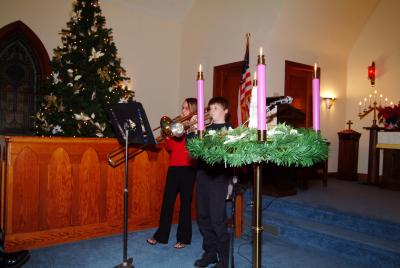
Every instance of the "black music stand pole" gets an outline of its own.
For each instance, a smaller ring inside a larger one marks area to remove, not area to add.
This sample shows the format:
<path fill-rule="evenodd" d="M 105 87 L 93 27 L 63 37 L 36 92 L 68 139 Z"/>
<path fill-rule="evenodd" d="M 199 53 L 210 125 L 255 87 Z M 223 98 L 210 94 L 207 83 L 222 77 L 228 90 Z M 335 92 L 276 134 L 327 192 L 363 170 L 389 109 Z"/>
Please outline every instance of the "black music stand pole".
<path fill-rule="evenodd" d="M 129 179 L 128 172 L 128 148 L 129 134 L 129 130 L 130 130 L 128 122 L 124 122 L 125 138 L 125 178 L 124 199 L 124 216 L 123 237 L 123 262 L 115 267 L 116 268 L 134 268 L 133 263 L 133 258 L 128 259 L 127 255 L 128 239 L 128 177 Z"/>
<path fill-rule="evenodd" d="M 129 180 L 128 171 L 128 159 L 144 151 L 145 146 L 156 144 L 153 134 L 144 109 L 141 103 L 135 101 L 131 103 L 118 103 L 109 108 L 108 111 L 109 118 L 114 129 L 116 135 L 120 144 L 125 143 L 125 176 L 124 199 L 124 215 L 123 238 L 123 262 L 114 268 L 134 268 L 133 264 L 133 259 L 127 257 L 128 237 L 128 178 Z M 129 144 L 141 145 L 133 153 L 129 154 L 128 150 L 129 148 Z M 130 131 L 133 136 L 128 136 Z"/>
<path fill-rule="evenodd" d="M 232 181 L 232 187 L 231 200 L 232 204 L 231 215 L 231 222 L 232 220 L 231 227 L 232 225 L 231 232 L 230 242 L 229 257 L 229 262 L 228 267 L 230 268 L 234 268 L 234 238 L 235 234 L 236 224 L 235 220 L 236 220 L 235 216 L 236 202 L 236 185 L 238 181 L 238 177 L 237 176 L 233 176 Z"/>

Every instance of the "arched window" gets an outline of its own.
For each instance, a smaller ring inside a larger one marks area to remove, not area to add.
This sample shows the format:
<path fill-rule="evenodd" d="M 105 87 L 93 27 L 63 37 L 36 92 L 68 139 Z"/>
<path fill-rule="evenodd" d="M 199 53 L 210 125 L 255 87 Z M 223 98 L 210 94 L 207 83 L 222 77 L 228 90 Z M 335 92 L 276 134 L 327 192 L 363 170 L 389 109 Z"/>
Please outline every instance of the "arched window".
<path fill-rule="evenodd" d="M 0 29 L 0 134 L 5 134 L 9 135 L 18 134 L 29 135 L 33 134 L 33 117 L 37 110 L 42 100 L 43 90 L 41 90 L 44 79 L 50 72 L 49 57 L 40 39 L 21 21 L 17 21 L 6 26 Z"/>

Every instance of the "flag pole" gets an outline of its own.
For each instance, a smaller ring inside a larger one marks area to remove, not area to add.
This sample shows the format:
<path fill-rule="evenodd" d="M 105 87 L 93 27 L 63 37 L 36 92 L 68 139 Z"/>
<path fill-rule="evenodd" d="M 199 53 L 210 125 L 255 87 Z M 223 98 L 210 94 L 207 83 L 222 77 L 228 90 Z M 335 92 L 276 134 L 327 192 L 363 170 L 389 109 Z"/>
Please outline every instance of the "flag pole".
<path fill-rule="evenodd" d="M 249 71 L 249 45 L 251 34 L 247 32 L 245 36 L 246 38 L 246 46 L 244 58 L 243 63 L 244 61 L 243 68 L 238 93 L 237 118 L 236 122 L 238 127 L 246 122 L 248 117 L 248 113 L 249 97 L 251 94 L 252 85 L 251 87 L 251 75 Z"/>

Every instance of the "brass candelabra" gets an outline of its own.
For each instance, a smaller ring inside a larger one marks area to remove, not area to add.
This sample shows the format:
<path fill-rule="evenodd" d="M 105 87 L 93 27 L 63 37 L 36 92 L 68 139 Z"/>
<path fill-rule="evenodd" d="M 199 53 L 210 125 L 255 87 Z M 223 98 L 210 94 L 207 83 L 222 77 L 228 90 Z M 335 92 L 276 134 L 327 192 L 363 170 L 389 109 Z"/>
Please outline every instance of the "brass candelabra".
<path fill-rule="evenodd" d="M 372 104 L 365 108 L 361 111 L 360 111 L 358 115 L 360 119 L 360 120 L 364 118 L 367 115 L 372 112 L 373 112 L 373 120 L 372 125 L 373 127 L 377 126 L 377 111 L 381 106 L 380 104 L 379 107 L 377 103 L 375 100 Z"/>
<path fill-rule="evenodd" d="M 360 120 L 372 112 L 373 112 L 373 119 L 372 126 L 375 127 L 377 126 L 377 111 L 381 108 L 382 108 L 383 95 L 381 93 L 379 96 L 379 105 L 378 102 L 378 93 L 376 89 L 374 91 L 374 95 L 370 94 L 369 97 L 369 104 L 367 107 L 367 98 L 364 98 L 364 107 L 362 110 L 362 101 L 359 102 L 359 111 L 358 115 L 360 119 Z M 388 101 L 388 97 L 384 99 L 385 105 L 386 105 Z"/>

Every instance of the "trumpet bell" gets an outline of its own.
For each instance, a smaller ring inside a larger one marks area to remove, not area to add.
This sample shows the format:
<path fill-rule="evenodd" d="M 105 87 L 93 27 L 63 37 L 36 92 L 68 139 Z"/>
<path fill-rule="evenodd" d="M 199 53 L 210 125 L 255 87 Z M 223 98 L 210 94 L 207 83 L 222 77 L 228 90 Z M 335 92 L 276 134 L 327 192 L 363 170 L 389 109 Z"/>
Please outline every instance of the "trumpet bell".
<path fill-rule="evenodd" d="M 181 137 L 185 132 L 185 129 L 182 123 L 174 123 L 171 125 L 171 129 L 173 136 L 177 137 Z"/>
<path fill-rule="evenodd" d="M 178 122 L 174 122 L 172 119 L 167 116 L 163 116 L 160 120 L 160 124 L 161 130 L 167 137 L 180 137 L 185 133 L 185 129 L 182 123 Z"/>
<path fill-rule="evenodd" d="M 161 131 L 167 136 L 169 137 L 172 136 L 172 132 L 171 127 L 172 121 L 173 123 L 172 119 L 167 116 L 163 116 L 162 118 L 161 116 L 160 123 Z"/>

